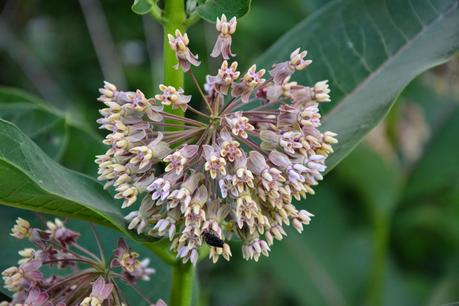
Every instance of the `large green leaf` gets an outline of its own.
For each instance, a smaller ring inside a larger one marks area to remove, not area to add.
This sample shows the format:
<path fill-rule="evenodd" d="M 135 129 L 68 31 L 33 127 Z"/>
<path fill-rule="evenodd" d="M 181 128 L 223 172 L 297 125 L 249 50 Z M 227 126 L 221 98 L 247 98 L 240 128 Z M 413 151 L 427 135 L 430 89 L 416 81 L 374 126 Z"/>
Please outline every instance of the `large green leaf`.
<path fill-rule="evenodd" d="M 285 35 L 261 56 L 258 63 L 267 68 L 273 63 L 285 61 L 293 50 L 300 47 L 309 51 L 308 57 L 314 62 L 304 73 L 297 73 L 296 80 L 306 84 L 329 78 L 333 101 L 329 107 L 333 107 L 323 118 L 323 130 L 337 131 L 339 143 L 335 147 L 335 152 L 328 161 L 329 169 L 333 167 L 347 155 L 361 140 L 387 113 L 397 96 L 410 81 L 422 72 L 447 60 L 459 48 L 459 12 L 457 0 L 385 0 L 377 1 L 351 0 L 343 1 L 335 0 L 299 24 Z"/>
<path fill-rule="evenodd" d="M 199 15 L 204 19 L 210 22 L 216 22 L 217 17 L 219 17 L 223 14 L 225 14 L 227 18 L 237 17 L 241 17 L 248 12 L 250 8 L 251 0 L 230 0 L 232 1 L 224 0 L 206 0 L 204 4 L 198 6 L 197 10 Z"/>
<path fill-rule="evenodd" d="M 4 87 L 0 87 L 0 117 L 13 123 L 16 125 L 51 157 L 60 162 L 67 167 L 94 176 L 96 173 L 96 166 L 94 162 L 95 155 L 103 153 L 106 149 L 102 142 L 101 137 L 94 132 L 88 127 L 73 119 L 71 115 L 63 113 L 53 108 L 40 99 L 16 89 Z"/>
<path fill-rule="evenodd" d="M 8 205 L 50 214 L 68 216 L 74 216 L 94 222 L 111 226 L 123 231 L 125 227 L 122 215 L 109 195 L 103 191 L 100 184 L 96 181 L 82 174 L 66 169 L 52 160 L 32 141 L 14 125 L 4 120 L 0 120 L 0 187 L 0 202 Z"/>

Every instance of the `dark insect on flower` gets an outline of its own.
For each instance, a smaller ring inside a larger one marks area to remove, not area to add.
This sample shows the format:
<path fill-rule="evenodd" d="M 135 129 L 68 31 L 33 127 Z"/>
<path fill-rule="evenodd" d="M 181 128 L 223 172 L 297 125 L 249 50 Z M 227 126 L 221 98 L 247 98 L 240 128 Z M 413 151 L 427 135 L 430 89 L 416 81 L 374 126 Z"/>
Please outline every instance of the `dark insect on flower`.
<path fill-rule="evenodd" d="M 216 247 L 219 248 L 223 248 L 224 244 L 224 241 L 211 232 L 209 231 L 204 231 L 203 233 L 203 237 L 206 243 L 210 246 Z"/>

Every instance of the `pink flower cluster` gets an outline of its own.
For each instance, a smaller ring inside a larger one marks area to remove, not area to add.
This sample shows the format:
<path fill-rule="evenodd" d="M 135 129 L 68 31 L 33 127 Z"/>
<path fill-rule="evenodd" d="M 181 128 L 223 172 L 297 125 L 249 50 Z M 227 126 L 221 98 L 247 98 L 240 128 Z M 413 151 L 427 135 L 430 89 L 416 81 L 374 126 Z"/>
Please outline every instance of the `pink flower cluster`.
<path fill-rule="evenodd" d="M 115 198 L 123 199 L 123 208 L 132 205 L 142 195 L 141 207 L 127 215 L 128 227 L 155 237 L 163 237 L 171 240 L 171 248 L 184 262 L 191 261 L 194 265 L 198 258 L 200 246 L 205 242 L 210 245 L 210 256 L 215 263 L 221 255 L 229 261 L 231 251 L 227 241 L 236 238 L 243 240 L 242 251 L 244 258 L 258 260 L 261 255 L 267 255 L 274 240 L 280 240 L 286 235 L 285 226 L 291 225 L 301 233 L 304 224 L 309 224 L 312 214 L 293 205 L 292 199 L 299 200 L 314 192 L 313 188 L 321 180 L 326 169 L 325 160 L 333 152 L 332 145 L 337 142 L 335 133 L 328 131 L 322 132 L 319 104 L 330 101 L 328 81 L 321 81 L 309 87 L 290 80 L 295 71 L 306 69 L 311 63 L 306 51 L 294 50 L 286 61 L 274 64 L 269 74 L 253 65 L 244 73 L 238 72 L 238 62 L 228 60 L 232 57 L 231 44 L 237 25 L 236 19 L 227 20 L 224 14 L 217 22 L 218 39 L 210 56 L 223 58 L 216 75 L 207 75 L 204 86 L 200 85 L 193 73 L 192 67 L 200 64 L 188 47 L 188 36 L 179 32 L 169 36 L 169 42 L 177 57 L 177 68 L 186 71 L 197 86 L 204 109 L 195 109 L 189 104 L 191 97 L 182 89 L 161 84 L 158 94 L 148 100 L 141 91 L 127 92 L 118 90 L 116 86 L 106 82 L 98 99 L 106 106 L 100 110 L 102 117 L 98 121 L 102 128 L 110 131 L 104 142 L 110 147 L 106 153 L 97 157 L 100 179 L 106 181 L 106 188 L 113 186 L 116 191 Z M 188 116 L 183 117 L 164 112 L 163 106 L 182 109 Z"/>
<path fill-rule="evenodd" d="M 46 229 L 32 228 L 27 220 L 18 217 L 10 235 L 19 239 L 27 239 L 32 243 L 33 247 L 19 251 L 20 258 L 18 265 L 6 269 L 2 273 L 5 288 L 14 294 L 12 302 L 0 302 L 0 306 L 62 306 L 71 305 L 92 306 L 115 305 L 127 305 L 117 284 L 118 279 L 131 287 L 138 280 L 147 281 L 155 270 L 148 267 L 150 259 L 138 260 L 139 254 L 129 249 L 124 240 L 120 240 L 118 247 L 115 251 L 110 266 L 106 266 L 99 240 L 96 238 L 101 254 L 98 256 L 77 243 L 78 233 L 67 228 L 61 220 L 50 221 L 46 223 Z M 46 277 L 41 270 L 47 266 L 47 275 L 50 267 L 57 272 Z M 167 306 L 161 299 L 155 304 L 145 300 L 150 306 Z M 120 268 L 121 273 L 117 272 L 114 268 Z"/>

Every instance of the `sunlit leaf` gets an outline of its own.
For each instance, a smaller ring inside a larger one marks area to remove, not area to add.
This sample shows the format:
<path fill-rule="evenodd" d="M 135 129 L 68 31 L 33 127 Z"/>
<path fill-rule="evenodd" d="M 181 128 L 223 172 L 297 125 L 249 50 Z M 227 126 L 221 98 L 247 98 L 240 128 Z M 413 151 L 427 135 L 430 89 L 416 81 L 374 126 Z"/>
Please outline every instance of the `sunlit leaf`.
<path fill-rule="evenodd" d="M 459 17 L 458 2 L 454 0 L 410 1 L 387 0 L 379 1 L 349 0 L 351 1 L 333 1 L 299 24 L 285 35 L 261 56 L 258 63 L 267 68 L 273 63 L 287 60 L 290 53 L 298 47 L 309 50 L 308 56 L 314 63 L 304 72 L 297 73 L 294 78 L 301 83 L 308 84 L 325 79 L 330 80 L 333 102 L 326 107 L 330 109 L 323 119 L 322 129 L 338 132 L 339 143 L 335 147 L 335 152 L 328 161 L 329 170 L 347 155 L 361 140 L 387 113 L 398 95 L 411 80 L 424 71 L 445 61 L 459 48 Z"/>

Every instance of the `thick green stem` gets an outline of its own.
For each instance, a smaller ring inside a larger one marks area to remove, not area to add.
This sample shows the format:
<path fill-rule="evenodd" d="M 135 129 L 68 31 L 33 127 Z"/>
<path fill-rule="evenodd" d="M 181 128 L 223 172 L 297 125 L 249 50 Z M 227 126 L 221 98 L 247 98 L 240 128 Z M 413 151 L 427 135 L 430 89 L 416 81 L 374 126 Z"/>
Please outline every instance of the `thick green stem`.
<path fill-rule="evenodd" d="M 171 295 L 170 306 L 190 306 L 192 302 L 193 281 L 194 280 L 195 269 L 191 263 L 183 264 L 179 263 L 173 267 L 172 274 L 172 290 Z"/>
<path fill-rule="evenodd" d="M 163 29 L 164 33 L 163 52 L 164 74 L 164 84 L 168 86 L 181 87 L 183 88 L 184 84 L 184 74 L 183 70 L 179 69 L 176 70 L 173 66 L 177 65 L 177 60 L 175 54 L 170 47 L 168 41 L 168 34 L 174 35 L 176 28 L 182 32 L 187 31 L 185 27 L 186 17 L 184 0 L 166 0 L 164 4 L 163 19 Z M 179 109 L 172 110 L 170 107 L 165 107 L 166 111 L 178 115 L 183 116 L 183 112 Z"/>
<path fill-rule="evenodd" d="M 178 63 L 175 54 L 170 47 L 168 40 L 168 34 L 174 35 L 176 29 L 180 30 L 183 34 L 186 30 L 187 17 L 186 17 L 184 0 L 165 0 L 162 21 L 164 34 L 163 51 L 164 77 L 164 84 L 168 86 L 173 86 L 177 88 L 184 87 L 184 74 L 183 70 L 173 68 Z M 190 263 L 184 264 L 177 262 L 172 267 L 172 288 L 170 306 L 191 306 L 192 298 L 194 275 L 194 268 Z M 166 107 L 165 111 L 172 114 L 183 117 L 184 113 L 179 109 L 172 110 L 170 107 Z M 179 122 L 169 119 L 168 123 L 179 124 Z"/>
<path fill-rule="evenodd" d="M 383 212 L 375 212 L 373 219 L 373 239 L 374 243 L 373 250 L 373 254 L 370 278 L 368 301 L 369 305 L 373 305 L 377 306 L 382 305 L 382 299 L 384 276 L 386 261 L 386 256 L 388 244 L 389 228 L 389 217 Z"/>

